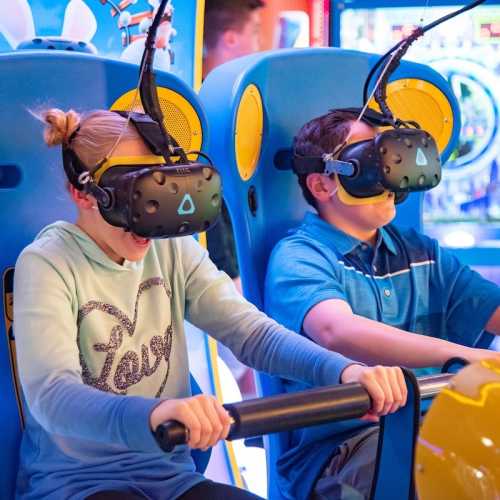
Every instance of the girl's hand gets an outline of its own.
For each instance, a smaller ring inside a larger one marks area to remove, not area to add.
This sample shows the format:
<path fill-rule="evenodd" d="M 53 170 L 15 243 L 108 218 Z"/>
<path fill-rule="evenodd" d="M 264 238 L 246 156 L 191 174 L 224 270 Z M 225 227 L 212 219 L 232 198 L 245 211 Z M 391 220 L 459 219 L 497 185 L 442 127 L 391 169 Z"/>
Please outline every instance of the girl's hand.
<path fill-rule="evenodd" d="M 152 430 L 155 431 L 158 425 L 169 420 L 175 420 L 183 424 L 188 430 L 189 438 L 188 445 L 192 448 L 199 448 L 204 450 L 215 445 L 220 440 L 226 438 L 229 432 L 231 420 L 230 415 L 217 400 L 215 397 L 206 395 L 197 395 L 192 397 L 181 399 L 175 399 L 165 400 L 152 410 L 150 417 L 150 425 Z"/>

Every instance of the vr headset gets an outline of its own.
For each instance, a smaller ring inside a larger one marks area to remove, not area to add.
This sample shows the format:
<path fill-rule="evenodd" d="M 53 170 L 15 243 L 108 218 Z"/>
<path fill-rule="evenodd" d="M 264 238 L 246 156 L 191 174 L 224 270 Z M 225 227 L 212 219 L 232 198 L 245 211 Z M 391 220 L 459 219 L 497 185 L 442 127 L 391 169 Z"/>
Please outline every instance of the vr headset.
<path fill-rule="evenodd" d="M 330 176 L 335 175 L 338 180 L 338 196 L 343 203 L 351 205 L 366 204 L 386 200 L 390 193 L 395 193 L 396 203 L 403 202 L 410 191 L 425 191 L 437 186 L 441 179 L 441 164 L 439 152 L 435 141 L 430 134 L 419 128 L 405 128 L 401 126 L 378 133 L 373 139 L 342 145 L 338 151 L 320 156 L 301 156 L 290 150 L 279 150 L 275 157 L 275 165 L 280 169 L 291 169 L 298 174 L 320 173 Z M 368 108 L 362 117 L 362 121 L 373 127 L 394 126 L 394 123 L 382 114 Z M 362 108 L 347 108 L 338 111 L 350 112 L 355 116 L 360 114 Z M 405 122 L 398 122 L 399 126 Z"/>
<path fill-rule="evenodd" d="M 140 69 L 139 90 L 145 113 L 115 111 L 133 124 L 141 137 L 151 150 L 153 155 L 142 157 L 106 157 L 90 172 L 71 148 L 71 142 L 78 130 L 63 148 L 63 165 L 69 181 L 76 189 L 85 191 L 96 198 L 100 213 L 109 224 L 123 228 L 145 238 L 165 238 L 183 236 L 207 230 L 215 223 L 220 212 L 222 197 L 220 176 L 206 155 L 198 151 L 185 152 L 164 127 L 162 114 L 158 99 L 153 69 L 154 47 L 157 29 L 168 1 L 162 0 L 148 33 Z M 199 155 L 208 160 L 208 164 L 190 161 L 187 156 L 191 153 Z"/>
<path fill-rule="evenodd" d="M 180 236 L 206 231 L 214 224 L 220 211 L 221 201 L 221 181 L 218 172 L 212 165 L 186 161 L 167 165 L 162 153 L 164 137 L 157 123 L 146 114 L 130 113 L 130 122 L 134 124 L 139 133 L 154 154 L 149 156 L 137 157 L 111 157 L 100 164 L 92 175 L 70 147 L 63 148 L 63 165 L 69 181 L 78 189 L 82 189 L 96 198 L 101 215 L 111 225 L 123 228 L 145 238 L 164 238 Z M 180 158 L 180 152 L 175 148 L 174 153 Z M 116 112 L 125 116 L 124 112 Z"/>

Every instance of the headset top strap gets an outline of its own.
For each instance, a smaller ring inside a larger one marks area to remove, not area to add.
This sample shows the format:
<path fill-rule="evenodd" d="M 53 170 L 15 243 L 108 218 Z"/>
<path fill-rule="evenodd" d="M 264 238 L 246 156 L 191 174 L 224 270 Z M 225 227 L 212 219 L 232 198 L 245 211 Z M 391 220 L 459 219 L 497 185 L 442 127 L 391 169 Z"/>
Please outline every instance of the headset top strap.
<path fill-rule="evenodd" d="M 181 149 L 175 138 L 169 135 L 170 143 L 156 120 L 144 113 L 132 112 L 115 110 L 113 111 L 127 119 L 130 115 L 130 120 L 134 125 L 141 137 L 155 155 L 162 156 L 168 161 L 171 156 L 179 156 L 180 152 L 179 149 Z M 174 146 L 172 151 L 170 145 Z"/>
<path fill-rule="evenodd" d="M 368 107 L 363 114 L 360 120 L 374 127 L 389 126 L 393 126 L 393 121 L 389 118 L 383 114 L 369 107 Z M 338 111 L 348 112 L 358 116 L 361 112 L 363 108 L 359 107 L 352 107 L 350 108 L 345 108 L 335 109 Z"/>

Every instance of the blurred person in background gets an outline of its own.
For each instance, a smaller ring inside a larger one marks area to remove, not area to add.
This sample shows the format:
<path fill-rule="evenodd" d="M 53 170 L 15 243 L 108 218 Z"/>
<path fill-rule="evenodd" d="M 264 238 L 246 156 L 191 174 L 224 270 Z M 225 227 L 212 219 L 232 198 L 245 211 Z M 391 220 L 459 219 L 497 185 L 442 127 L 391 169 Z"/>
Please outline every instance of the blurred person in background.
<path fill-rule="evenodd" d="M 261 10 L 266 4 L 261 0 L 205 0 L 204 35 L 203 78 L 216 67 L 230 60 L 256 52 L 260 49 Z M 233 280 L 237 288 L 241 293 L 241 284 L 231 221 L 225 203 L 223 203 L 221 216 L 216 226 L 207 232 L 207 246 L 211 259 L 219 269 L 227 273 Z M 244 398 L 255 395 L 255 387 L 252 370 L 238 361 L 227 348 L 219 343 L 219 354 L 226 363 L 235 377 Z"/>

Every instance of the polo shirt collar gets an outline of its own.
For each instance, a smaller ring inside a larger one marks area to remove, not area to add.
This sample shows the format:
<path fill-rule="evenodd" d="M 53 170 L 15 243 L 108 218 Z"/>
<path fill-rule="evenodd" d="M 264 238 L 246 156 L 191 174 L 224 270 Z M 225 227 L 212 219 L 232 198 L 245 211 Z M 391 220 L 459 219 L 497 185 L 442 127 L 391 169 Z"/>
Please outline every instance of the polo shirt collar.
<path fill-rule="evenodd" d="M 385 227 L 381 227 L 379 231 L 379 238 L 378 243 L 382 242 L 385 246 L 393 255 L 397 255 L 397 249 L 393 240 L 393 239 Z"/>
<path fill-rule="evenodd" d="M 343 256 L 351 252 L 358 246 L 362 244 L 363 242 L 354 237 L 347 234 L 320 218 L 318 214 L 307 211 L 301 229 L 323 242 L 329 243 L 334 247 L 340 251 Z M 393 239 L 385 228 L 380 228 L 376 246 L 378 247 L 383 243 L 388 250 L 396 256 L 397 252 Z"/>

